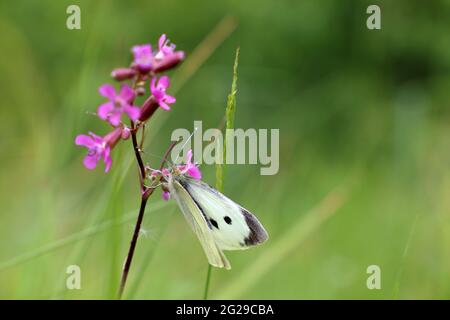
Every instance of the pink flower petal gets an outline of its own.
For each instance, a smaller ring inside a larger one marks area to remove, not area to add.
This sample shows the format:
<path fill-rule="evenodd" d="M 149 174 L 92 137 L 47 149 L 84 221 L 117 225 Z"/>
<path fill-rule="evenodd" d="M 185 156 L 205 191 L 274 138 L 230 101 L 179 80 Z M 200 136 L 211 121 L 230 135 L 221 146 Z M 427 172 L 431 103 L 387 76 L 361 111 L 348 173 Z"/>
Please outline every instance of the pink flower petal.
<path fill-rule="evenodd" d="M 155 92 L 156 90 L 155 84 L 156 82 L 156 77 L 153 77 L 150 84 L 150 89 L 153 95 L 154 90 Z"/>
<path fill-rule="evenodd" d="M 186 157 L 186 165 L 188 165 L 192 163 L 191 161 L 192 159 L 193 153 L 191 148 L 190 150 L 188 150 Z"/>
<path fill-rule="evenodd" d="M 108 116 L 110 113 L 114 108 L 113 102 L 112 104 L 110 101 L 99 106 L 99 107 L 97 111 L 98 116 L 102 119 L 105 120 L 109 117 Z"/>
<path fill-rule="evenodd" d="M 117 126 L 120 124 L 121 120 L 121 111 L 118 111 L 111 114 L 108 119 L 110 124 L 116 127 Z"/>
<path fill-rule="evenodd" d="M 142 45 L 134 46 L 132 50 L 134 57 L 134 63 L 137 65 L 141 72 L 147 72 L 151 69 L 153 58 L 152 50 L 151 45 L 147 44 L 146 45 Z"/>
<path fill-rule="evenodd" d="M 137 45 L 132 47 L 132 52 L 134 56 L 135 60 L 139 60 L 139 59 L 148 57 L 148 56 L 152 55 L 152 48 L 150 44 L 145 44 L 143 45 Z"/>
<path fill-rule="evenodd" d="M 75 142 L 76 145 L 83 146 L 89 148 L 93 147 L 95 143 L 92 137 L 89 137 L 91 136 L 81 134 L 76 137 Z"/>
<path fill-rule="evenodd" d="M 185 55 L 184 51 L 178 51 L 173 53 L 175 54 L 173 55 L 176 55 L 176 59 L 181 60 L 183 60 L 185 56 Z"/>
<path fill-rule="evenodd" d="M 121 98 L 129 103 L 134 99 L 134 92 L 131 87 L 127 86 L 129 85 L 124 85 L 121 87 L 120 96 Z"/>
<path fill-rule="evenodd" d="M 95 169 L 95 168 L 97 164 L 98 158 L 95 156 L 88 155 L 84 158 L 83 162 L 84 166 L 88 169 L 91 170 Z"/>
<path fill-rule="evenodd" d="M 160 51 L 163 47 L 166 41 L 166 35 L 164 34 L 162 34 L 159 39 L 158 44 L 158 45 Z"/>
<path fill-rule="evenodd" d="M 172 104 L 176 102 L 176 98 L 172 96 L 166 94 L 164 98 L 165 102 L 169 104 Z"/>
<path fill-rule="evenodd" d="M 112 164 L 112 159 L 110 155 L 110 147 L 107 147 L 104 152 L 104 158 L 105 168 L 105 172 L 107 172 L 109 171 Z"/>
<path fill-rule="evenodd" d="M 200 180 L 202 176 L 201 172 L 197 166 L 193 166 L 189 168 L 187 172 L 190 176 L 197 180 Z"/>
<path fill-rule="evenodd" d="M 127 114 L 131 120 L 135 121 L 139 118 L 140 114 L 140 109 L 138 107 L 130 106 L 126 106 L 124 110 Z"/>
<path fill-rule="evenodd" d="M 139 58 L 141 50 L 141 46 L 139 45 L 135 45 L 134 47 L 133 45 L 131 52 L 132 50 L 133 55 L 135 60 Z"/>
<path fill-rule="evenodd" d="M 102 144 L 103 142 L 103 137 L 97 135 L 91 132 L 89 132 L 89 134 L 92 138 L 96 145 L 97 144 Z"/>
<path fill-rule="evenodd" d="M 162 76 L 158 82 L 158 88 L 162 88 L 161 87 L 165 89 L 169 87 L 170 85 L 170 81 L 168 76 L 163 76 L 163 78 Z"/>
<path fill-rule="evenodd" d="M 100 85 L 99 92 L 100 94 L 105 97 L 111 100 L 114 100 L 116 96 L 115 90 L 113 86 L 109 84 L 105 84 L 101 86 Z"/>
<path fill-rule="evenodd" d="M 161 101 L 159 103 L 160 107 L 164 109 L 165 110 L 170 110 L 170 107 L 165 103 Z"/>
<path fill-rule="evenodd" d="M 156 90 L 152 92 L 152 93 L 155 98 L 157 102 L 159 102 L 163 101 L 165 96 L 164 92 L 158 89 L 154 89 Z"/>

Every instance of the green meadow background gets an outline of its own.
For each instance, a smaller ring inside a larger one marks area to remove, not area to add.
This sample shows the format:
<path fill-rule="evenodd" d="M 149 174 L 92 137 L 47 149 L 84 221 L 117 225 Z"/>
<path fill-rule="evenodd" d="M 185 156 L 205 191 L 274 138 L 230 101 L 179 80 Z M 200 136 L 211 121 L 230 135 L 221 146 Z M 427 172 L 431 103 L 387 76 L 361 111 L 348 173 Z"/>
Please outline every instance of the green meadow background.
<path fill-rule="evenodd" d="M 232 264 L 232 271 L 213 269 L 209 297 L 229 299 L 450 299 L 450 1 L 293 1 L 245 0 L 215 1 L 197 0 L 131 1 L 43 1 L 21 0 L 0 2 L 0 299 L 116 299 L 121 268 L 129 245 L 139 204 L 137 173 L 130 141 L 122 142 L 114 151 L 113 169 L 106 175 L 101 167 L 91 173 L 81 165 L 86 150 L 74 145 L 75 135 L 91 131 L 104 135 L 109 127 L 91 114 L 104 99 L 96 92 L 101 84 L 113 81 L 108 77 L 112 68 L 129 64 L 131 45 L 156 41 L 163 32 L 188 55 L 183 65 L 170 73 L 173 81 L 170 91 L 178 99 L 170 112 L 159 111 L 148 127 L 144 159 L 155 167 L 170 142 L 170 133 L 177 128 L 193 129 L 193 120 L 202 120 L 204 128 L 216 128 L 223 120 L 236 47 L 240 47 L 239 73 L 235 127 L 240 128 L 280 128 L 280 167 L 277 175 L 261 177 L 258 165 L 231 165 L 226 168 L 224 193 L 256 214 L 269 231 L 270 239 L 265 245 L 246 251 L 226 253 Z M 162 202 L 159 190 L 150 198 L 124 298 L 133 299 L 202 299 L 208 264 L 198 242 L 173 201 Z M 378 3 L 382 13 L 382 31 L 366 29 L 366 7 Z M 81 30 L 66 29 L 66 7 L 72 3 L 81 6 Z M 66 268 L 73 264 L 81 267 L 81 290 L 66 289 Z M 370 264 L 381 268 L 381 290 L 369 290 L 366 285 Z M 215 167 L 203 165 L 204 180 L 215 185 Z"/>

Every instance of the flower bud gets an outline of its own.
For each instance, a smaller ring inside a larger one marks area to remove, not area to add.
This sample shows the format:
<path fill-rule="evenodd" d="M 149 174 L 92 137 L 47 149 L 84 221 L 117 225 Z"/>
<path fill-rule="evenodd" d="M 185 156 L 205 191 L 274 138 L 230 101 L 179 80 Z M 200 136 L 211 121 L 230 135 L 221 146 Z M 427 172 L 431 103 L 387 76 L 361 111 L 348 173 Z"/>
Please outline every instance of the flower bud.
<path fill-rule="evenodd" d="M 111 76 L 116 80 L 120 81 L 129 79 L 133 78 L 136 74 L 136 70 L 131 68 L 116 68 L 111 72 Z"/>
<path fill-rule="evenodd" d="M 175 67 L 176 66 L 183 60 L 185 55 L 183 51 L 176 51 L 160 60 L 161 61 L 155 61 L 153 68 L 153 72 L 155 73 L 159 73 L 170 69 Z"/>
<path fill-rule="evenodd" d="M 120 127 L 118 127 L 106 135 L 103 139 L 106 144 L 110 146 L 111 149 L 115 148 L 114 147 L 121 138 L 123 133 L 123 129 Z"/>
<path fill-rule="evenodd" d="M 137 87 L 139 88 L 136 88 L 135 93 L 136 91 L 136 95 L 141 96 L 143 96 L 145 93 L 145 88 L 141 87 Z"/>
<path fill-rule="evenodd" d="M 139 121 L 144 122 L 150 118 L 157 109 L 159 105 L 153 95 L 152 95 L 145 101 L 141 108 L 141 113 L 139 118 L 138 119 Z"/>
<path fill-rule="evenodd" d="M 130 132 L 131 134 L 130 128 L 126 127 L 124 127 L 121 134 L 121 138 L 125 140 L 127 140 L 130 136 Z"/>

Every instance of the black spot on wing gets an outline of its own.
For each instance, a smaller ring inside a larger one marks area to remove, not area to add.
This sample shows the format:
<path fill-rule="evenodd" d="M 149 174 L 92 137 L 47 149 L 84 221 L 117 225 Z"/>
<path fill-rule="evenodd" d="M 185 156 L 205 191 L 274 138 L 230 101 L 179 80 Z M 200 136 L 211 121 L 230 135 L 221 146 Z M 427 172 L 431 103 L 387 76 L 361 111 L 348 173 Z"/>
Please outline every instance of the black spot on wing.
<path fill-rule="evenodd" d="M 219 229 L 219 227 L 217 221 L 215 221 L 215 220 L 211 218 L 210 221 L 210 222 L 215 228 Z"/>
<path fill-rule="evenodd" d="M 232 224 L 232 220 L 229 216 L 225 216 L 224 219 L 225 222 L 230 225 Z"/>
<path fill-rule="evenodd" d="M 249 234 L 244 240 L 245 245 L 248 246 L 256 245 L 262 243 L 268 239 L 268 235 L 265 229 L 264 228 L 254 215 L 249 212 L 245 209 L 244 208 L 240 208 L 241 211 L 250 230 Z"/>

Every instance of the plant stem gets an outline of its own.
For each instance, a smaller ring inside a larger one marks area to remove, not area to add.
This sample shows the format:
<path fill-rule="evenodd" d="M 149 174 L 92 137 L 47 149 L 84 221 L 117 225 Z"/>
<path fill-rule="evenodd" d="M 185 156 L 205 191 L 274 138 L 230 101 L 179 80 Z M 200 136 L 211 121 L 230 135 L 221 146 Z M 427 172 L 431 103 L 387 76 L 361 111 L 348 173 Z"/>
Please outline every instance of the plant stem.
<path fill-rule="evenodd" d="M 209 287 L 211 275 L 212 266 L 209 264 L 208 263 L 208 267 L 206 280 L 205 287 L 204 291 L 203 300 L 207 300 L 208 297 Z"/>
<path fill-rule="evenodd" d="M 133 147 L 138 164 L 140 173 L 141 181 L 141 186 L 143 186 L 143 182 L 145 178 L 145 169 L 141 155 L 141 151 L 139 147 L 139 145 L 137 141 L 137 134 L 135 126 L 133 122 L 131 122 L 131 133 L 133 145 Z"/>
<path fill-rule="evenodd" d="M 119 291 L 119 299 L 121 299 L 125 286 L 130 268 L 134 253 L 142 222 L 144 214 L 147 201 L 148 198 L 142 197 L 141 202 L 139 213 L 135 227 L 133 235 L 128 253 L 123 270 Z"/>
<path fill-rule="evenodd" d="M 125 263 L 122 274 L 121 279 L 118 298 L 121 299 L 125 286 L 133 257 L 142 222 L 149 194 L 145 197 L 146 189 L 144 184 L 145 176 L 145 169 L 137 140 L 137 134 L 134 123 L 131 120 L 131 132 L 133 147 L 138 164 L 139 168 L 140 176 L 141 202 L 138 217 L 136 223 L 129 250 L 126 258 Z"/>
<path fill-rule="evenodd" d="M 149 198 L 155 189 L 151 187 L 146 187 L 144 183 L 145 177 L 145 170 L 136 137 L 137 133 L 133 130 L 134 128 L 134 123 L 131 124 L 132 130 L 132 139 L 136 157 L 139 167 L 141 179 L 141 203 L 139 212 L 134 231 L 128 252 L 122 274 L 121 279 L 119 291 L 118 298 L 121 299 L 126 283 L 134 254 L 134 253 L 142 223 L 148 198 Z M 173 142 L 166 151 L 160 165 L 160 170 L 162 170 L 164 166 L 166 160 L 173 148 L 177 142 Z"/>

